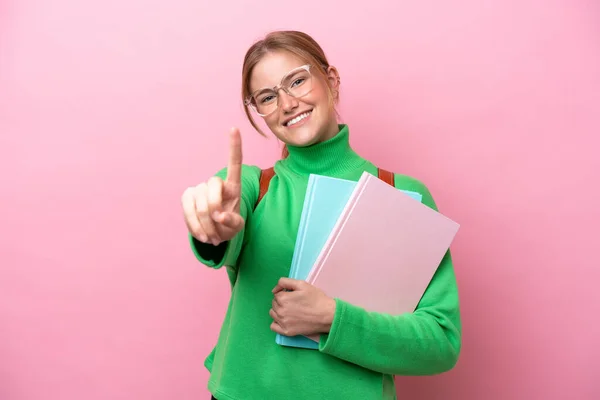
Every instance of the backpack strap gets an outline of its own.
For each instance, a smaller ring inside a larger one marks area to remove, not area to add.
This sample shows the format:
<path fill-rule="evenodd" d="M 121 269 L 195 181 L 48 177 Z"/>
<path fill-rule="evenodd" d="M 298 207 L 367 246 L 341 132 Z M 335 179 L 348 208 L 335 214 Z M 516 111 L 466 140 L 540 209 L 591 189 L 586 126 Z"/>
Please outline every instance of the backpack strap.
<path fill-rule="evenodd" d="M 261 170 L 259 181 L 259 195 L 255 205 L 255 209 L 256 208 L 266 193 L 268 189 L 271 178 L 275 175 L 273 166 L 267 169 Z"/>
<path fill-rule="evenodd" d="M 378 178 L 392 186 L 395 186 L 395 177 L 394 173 L 391 172 L 380 168 L 378 168 Z"/>
<path fill-rule="evenodd" d="M 270 182 L 271 178 L 275 175 L 274 168 L 270 167 L 271 168 L 261 170 L 259 181 L 259 195 L 255 205 L 255 209 L 265 195 L 268 189 Z M 395 186 L 395 175 L 391 172 L 381 168 L 377 168 L 378 178 L 392 186 Z"/>

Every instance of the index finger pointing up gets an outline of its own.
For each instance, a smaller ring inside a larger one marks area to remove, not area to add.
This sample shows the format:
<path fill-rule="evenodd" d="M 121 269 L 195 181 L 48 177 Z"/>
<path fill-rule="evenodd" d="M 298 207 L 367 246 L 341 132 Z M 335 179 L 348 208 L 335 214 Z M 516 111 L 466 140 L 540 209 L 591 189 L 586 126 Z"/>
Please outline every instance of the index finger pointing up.
<path fill-rule="evenodd" d="M 242 153 L 241 135 L 238 128 L 232 128 L 230 132 L 230 148 L 229 163 L 227 173 L 227 181 L 231 183 L 235 183 L 237 184 L 241 182 Z"/>

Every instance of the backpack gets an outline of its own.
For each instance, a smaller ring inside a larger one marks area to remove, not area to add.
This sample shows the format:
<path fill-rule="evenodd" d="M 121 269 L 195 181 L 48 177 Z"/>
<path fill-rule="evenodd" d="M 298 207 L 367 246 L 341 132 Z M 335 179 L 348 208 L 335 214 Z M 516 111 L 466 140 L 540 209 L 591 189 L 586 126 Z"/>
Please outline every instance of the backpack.
<path fill-rule="evenodd" d="M 271 167 L 267 169 L 261 170 L 259 181 L 259 195 L 254 208 L 256 208 L 266 193 L 268 189 L 271 178 L 275 175 L 274 169 L 275 168 Z M 394 173 L 377 167 L 378 178 L 392 186 L 395 186 L 395 178 Z"/>

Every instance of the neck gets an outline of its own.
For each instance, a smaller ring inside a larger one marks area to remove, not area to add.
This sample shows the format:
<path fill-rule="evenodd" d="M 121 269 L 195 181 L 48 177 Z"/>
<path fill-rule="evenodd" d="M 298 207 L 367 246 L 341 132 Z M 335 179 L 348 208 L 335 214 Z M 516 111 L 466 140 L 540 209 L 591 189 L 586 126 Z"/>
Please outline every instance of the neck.
<path fill-rule="evenodd" d="M 301 174 L 316 174 L 332 176 L 340 175 L 349 170 L 353 170 L 365 162 L 351 147 L 349 141 L 349 130 L 347 125 L 338 125 L 338 132 L 329 139 L 313 145 L 304 147 L 288 146 L 289 156 L 281 162 L 295 172 Z"/>
<path fill-rule="evenodd" d="M 336 136 L 342 129 L 347 128 L 345 125 L 338 124 L 337 120 L 336 118 L 332 118 L 330 123 L 326 131 L 327 132 L 323 137 L 321 141 L 326 141 Z"/>

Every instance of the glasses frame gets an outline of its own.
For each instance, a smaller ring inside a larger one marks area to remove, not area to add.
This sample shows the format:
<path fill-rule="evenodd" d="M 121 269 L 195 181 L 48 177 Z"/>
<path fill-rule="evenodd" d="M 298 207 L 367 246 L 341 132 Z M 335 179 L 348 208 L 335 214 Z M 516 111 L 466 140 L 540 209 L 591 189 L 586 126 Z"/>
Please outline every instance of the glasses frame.
<path fill-rule="evenodd" d="M 294 68 L 284 75 L 278 85 L 273 87 L 266 87 L 258 89 L 248 96 L 246 98 L 244 101 L 245 106 L 251 108 L 258 116 L 265 117 L 272 114 L 278 109 L 279 105 L 279 96 L 278 94 L 279 90 L 283 90 L 285 93 L 294 98 L 299 98 L 303 97 L 312 91 L 313 87 L 308 91 L 301 96 L 297 97 L 290 93 L 288 89 L 283 85 L 284 80 L 291 74 L 297 71 L 302 70 L 306 70 L 310 74 L 311 80 L 314 78 L 312 73 L 310 69 L 312 68 L 312 64 L 306 64 L 299 67 Z M 270 112 L 266 114 L 261 114 L 257 109 L 252 103 L 252 99 L 255 94 L 264 90 L 273 90 L 277 95 L 277 102 L 275 108 Z"/>

